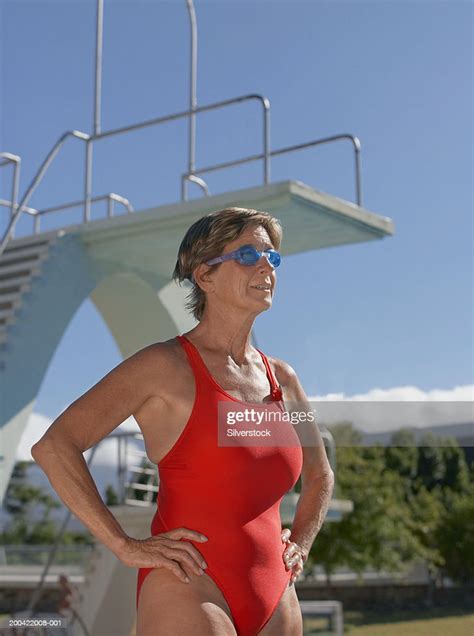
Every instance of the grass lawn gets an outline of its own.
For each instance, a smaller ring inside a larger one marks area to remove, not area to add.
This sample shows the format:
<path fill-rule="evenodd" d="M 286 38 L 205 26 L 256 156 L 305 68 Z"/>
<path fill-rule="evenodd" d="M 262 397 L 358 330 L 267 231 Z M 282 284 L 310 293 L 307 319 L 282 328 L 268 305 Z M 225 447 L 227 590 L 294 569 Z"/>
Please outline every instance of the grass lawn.
<path fill-rule="evenodd" d="M 386 612 L 382 613 L 355 611 L 344 611 L 344 633 L 353 636 L 464 636 L 474 633 L 474 614 L 466 609 L 440 608 L 429 609 L 424 608 L 419 610 L 395 610 L 389 614 Z M 311 619 L 304 619 L 304 636 L 330 636 L 331 632 L 327 632 L 327 621 L 319 618 Z"/>

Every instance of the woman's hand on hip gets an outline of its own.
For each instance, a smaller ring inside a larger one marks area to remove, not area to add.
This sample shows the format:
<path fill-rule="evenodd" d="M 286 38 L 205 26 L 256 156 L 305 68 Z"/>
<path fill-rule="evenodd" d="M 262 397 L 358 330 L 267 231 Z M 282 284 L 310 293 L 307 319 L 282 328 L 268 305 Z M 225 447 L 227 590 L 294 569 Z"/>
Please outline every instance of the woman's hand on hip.
<path fill-rule="evenodd" d="M 303 571 L 304 567 L 304 563 L 307 559 L 307 555 L 303 548 L 296 543 L 289 540 L 291 534 L 291 530 L 286 528 L 281 533 L 281 541 L 286 544 L 286 548 L 283 554 L 283 559 L 287 569 L 292 569 L 292 573 L 290 582 L 294 582 L 300 575 Z"/>
<path fill-rule="evenodd" d="M 188 541 L 181 541 L 181 539 L 203 542 L 207 541 L 207 537 L 196 531 L 181 527 L 143 539 L 137 539 L 129 537 L 119 556 L 122 563 L 130 567 L 158 568 L 162 567 L 171 571 L 182 581 L 189 582 L 188 574 L 193 573 L 202 575 L 207 565 L 204 559 L 194 545 Z"/>

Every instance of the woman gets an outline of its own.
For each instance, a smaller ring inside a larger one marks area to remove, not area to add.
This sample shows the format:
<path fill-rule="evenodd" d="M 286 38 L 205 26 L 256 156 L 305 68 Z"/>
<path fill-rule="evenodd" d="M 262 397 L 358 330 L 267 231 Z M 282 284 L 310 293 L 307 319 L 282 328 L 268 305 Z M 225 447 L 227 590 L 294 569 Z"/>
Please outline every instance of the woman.
<path fill-rule="evenodd" d="M 311 444 L 302 446 L 296 426 L 289 431 L 298 443 L 274 446 L 238 437 L 236 441 L 218 442 L 216 432 L 222 430 L 222 406 L 238 410 L 253 404 L 255 412 L 282 411 L 282 403 L 293 400 L 311 410 L 295 371 L 281 359 L 269 358 L 251 345 L 251 330 L 256 316 L 271 307 L 280 257 L 281 226 L 269 213 L 241 208 L 229 208 L 203 216 L 189 228 L 181 244 L 174 273 L 176 281 L 190 280 L 193 286 L 188 304 L 199 324 L 184 335 L 147 346 L 121 363 L 62 413 L 32 451 L 64 503 L 126 566 L 139 568 L 137 583 L 137 636 L 199 635 L 206 636 L 302 636 L 302 617 L 293 582 L 301 574 L 307 555 L 324 519 L 333 489 L 333 476 L 316 423 L 310 427 Z M 133 413 L 140 427 L 149 459 L 159 466 L 160 484 L 156 512 L 151 525 L 151 536 L 141 540 L 128 536 L 101 500 L 82 455 Z M 283 496 L 302 475 L 302 489 L 291 531 L 282 530 L 278 507 Z"/>

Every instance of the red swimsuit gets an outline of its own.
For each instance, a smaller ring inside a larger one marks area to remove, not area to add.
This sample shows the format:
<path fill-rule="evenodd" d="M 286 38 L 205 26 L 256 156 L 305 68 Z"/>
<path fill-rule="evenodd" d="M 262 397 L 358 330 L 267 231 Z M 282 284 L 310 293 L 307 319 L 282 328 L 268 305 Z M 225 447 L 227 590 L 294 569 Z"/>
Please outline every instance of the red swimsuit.
<path fill-rule="evenodd" d="M 186 353 L 194 374 L 196 387 L 194 406 L 185 428 L 174 445 L 157 465 L 160 478 L 156 512 L 151 524 L 151 536 L 183 526 L 208 536 L 208 542 L 192 542 L 208 564 L 204 572 L 212 578 L 223 594 L 231 611 L 238 636 L 256 636 L 271 617 L 290 581 L 291 570 L 287 570 L 282 557 L 286 547 L 281 540 L 280 501 L 295 484 L 301 472 L 303 457 L 297 434 L 290 424 L 289 434 L 294 436 L 292 446 L 219 446 L 217 438 L 217 418 L 219 401 L 234 402 L 242 410 L 245 404 L 225 392 L 210 375 L 196 347 L 184 336 L 176 336 Z M 282 395 L 265 355 L 260 351 L 271 386 L 271 402 L 261 404 L 265 410 L 280 410 Z M 136 602 L 137 608 L 141 585 L 152 568 L 138 568 Z"/>

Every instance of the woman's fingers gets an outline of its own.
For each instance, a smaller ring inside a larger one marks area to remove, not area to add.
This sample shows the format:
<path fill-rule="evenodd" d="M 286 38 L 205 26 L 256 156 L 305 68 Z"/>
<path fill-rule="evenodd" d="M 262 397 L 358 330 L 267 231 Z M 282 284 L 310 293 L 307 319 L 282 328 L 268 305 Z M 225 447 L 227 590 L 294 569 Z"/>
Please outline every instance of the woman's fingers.
<path fill-rule="evenodd" d="M 287 540 L 287 546 L 283 554 L 283 559 L 287 570 L 292 570 L 290 581 L 294 582 L 303 571 L 304 567 L 304 563 L 300 546 L 294 542 Z"/>
<path fill-rule="evenodd" d="M 292 571 L 290 581 L 292 582 L 296 580 L 300 575 L 303 571 L 304 567 L 304 565 L 301 559 L 300 559 L 296 561 L 292 567 Z"/>
<path fill-rule="evenodd" d="M 190 581 L 189 576 L 193 570 L 199 576 L 204 575 L 204 569 L 208 567 L 203 557 L 194 545 L 189 541 L 195 541 L 204 542 L 208 540 L 206 536 L 196 531 L 182 527 L 178 527 L 160 535 L 165 544 L 165 549 L 169 551 L 164 554 L 173 562 L 177 562 L 179 570 L 174 566 L 172 571 L 186 582 Z"/>
<path fill-rule="evenodd" d="M 172 539 L 159 535 L 163 537 L 163 541 L 164 545 L 171 547 L 175 549 L 180 549 L 186 551 L 189 555 L 194 561 L 197 568 L 207 569 L 207 564 L 204 559 L 200 553 L 194 545 L 188 541 L 184 540 L 178 542 Z"/>
<path fill-rule="evenodd" d="M 288 542 L 287 547 L 284 552 L 283 555 L 284 560 L 286 564 L 288 564 L 291 558 L 297 553 L 298 547 L 296 543 L 292 542 Z"/>
<path fill-rule="evenodd" d="M 205 542 L 209 539 L 205 535 L 199 532 L 183 527 L 178 527 L 161 534 L 167 536 L 175 540 L 185 539 L 189 539 L 195 541 Z"/>
<path fill-rule="evenodd" d="M 303 567 L 302 563 L 298 562 L 293 569 L 293 571 L 290 579 L 292 583 L 296 580 L 303 571 Z"/>
<path fill-rule="evenodd" d="M 179 562 L 183 568 L 188 574 L 193 571 L 200 576 L 208 566 L 201 554 L 197 549 L 190 541 L 196 541 L 203 542 L 207 541 L 207 537 L 201 533 L 184 527 L 178 527 L 157 536 L 163 537 L 161 538 L 167 551 L 163 551 L 168 558 Z"/>
<path fill-rule="evenodd" d="M 161 566 L 169 570 L 174 574 L 180 579 L 185 582 L 189 584 L 190 580 L 186 573 L 176 561 L 164 559 Z"/>
<path fill-rule="evenodd" d="M 199 575 L 203 574 L 204 570 L 200 564 L 204 561 L 200 555 L 196 558 L 195 554 L 190 554 L 185 548 L 184 544 L 180 542 L 173 542 L 176 544 L 172 546 L 165 545 L 161 550 L 161 553 L 168 559 L 179 562 L 185 571 L 188 572 L 188 568 L 192 571 Z"/>
<path fill-rule="evenodd" d="M 284 542 L 284 543 L 288 541 L 291 534 L 291 530 L 287 528 L 283 530 L 282 529 L 281 536 L 282 542 Z"/>
<path fill-rule="evenodd" d="M 188 582 L 190 573 L 202 575 L 207 564 L 198 550 L 190 541 L 204 541 L 208 539 L 200 533 L 186 528 L 176 528 L 169 531 L 152 536 L 146 539 L 135 539 L 130 537 L 123 555 L 120 557 L 123 563 L 131 567 L 147 567 L 154 568 L 163 567 L 171 571 L 182 580 Z"/>
<path fill-rule="evenodd" d="M 302 562 L 301 557 L 301 555 L 297 553 L 292 557 L 287 560 L 286 561 L 286 565 L 288 569 L 290 569 L 295 565 L 298 563 Z"/>

